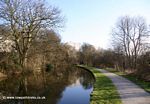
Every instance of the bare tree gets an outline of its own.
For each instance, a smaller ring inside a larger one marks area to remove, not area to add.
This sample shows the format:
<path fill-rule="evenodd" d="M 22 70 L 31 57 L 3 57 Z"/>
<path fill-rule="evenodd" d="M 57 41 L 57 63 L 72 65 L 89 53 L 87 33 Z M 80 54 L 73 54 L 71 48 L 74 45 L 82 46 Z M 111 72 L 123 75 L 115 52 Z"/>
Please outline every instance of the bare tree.
<path fill-rule="evenodd" d="M 16 51 L 18 55 L 19 63 L 22 67 L 22 68 L 25 67 L 28 51 L 32 45 L 32 44 L 34 40 L 37 36 L 38 32 L 44 28 L 48 28 L 50 29 L 62 26 L 61 23 L 62 23 L 62 19 L 60 15 L 60 11 L 57 8 L 53 7 L 46 7 L 44 0 L 0 0 L 0 24 L 7 26 L 10 32 L 8 34 L 9 39 L 14 43 L 13 47 Z"/>
<path fill-rule="evenodd" d="M 79 52 L 80 55 L 78 56 L 81 58 L 79 58 L 81 62 L 80 63 L 88 65 L 93 65 L 94 57 L 94 53 L 95 55 L 96 49 L 94 48 L 95 47 L 87 43 L 85 43 L 80 47 Z"/>
<path fill-rule="evenodd" d="M 118 22 L 115 29 L 114 30 L 112 34 L 113 38 L 113 42 L 115 46 L 122 46 L 123 50 L 124 53 L 126 57 L 125 61 L 127 65 L 131 68 L 136 69 L 137 65 L 137 57 L 141 54 L 144 44 L 145 37 L 149 36 L 148 35 L 148 32 L 147 25 L 144 19 L 142 18 L 144 17 L 132 17 L 124 16 L 126 17 L 121 17 Z"/>

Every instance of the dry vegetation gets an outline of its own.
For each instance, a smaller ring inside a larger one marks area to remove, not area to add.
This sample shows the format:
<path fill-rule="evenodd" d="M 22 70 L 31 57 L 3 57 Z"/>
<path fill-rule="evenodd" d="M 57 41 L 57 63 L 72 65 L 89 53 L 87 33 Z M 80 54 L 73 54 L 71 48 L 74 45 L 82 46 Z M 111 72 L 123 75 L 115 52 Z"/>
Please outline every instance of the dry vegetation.
<path fill-rule="evenodd" d="M 57 8 L 52 6 L 48 7 L 44 4 L 46 3 L 42 0 L 33 0 L 35 1 L 27 0 L 1 0 L 0 3 L 0 64 L 0 72 L 7 74 L 16 74 L 24 72 L 43 72 L 51 70 L 51 69 L 56 70 L 60 70 L 63 72 L 65 68 L 73 64 L 85 64 L 91 66 L 102 67 L 100 68 L 107 67 L 111 67 L 116 69 L 119 71 L 134 73 L 138 78 L 142 78 L 149 81 L 150 79 L 150 50 L 148 41 L 149 37 L 149 28 L 146 23 L 143 17 L 131 17 L 127 16 L 119 18 L 117 23 L 112 32 L 112 42 L 113 48 L 105 50 L 101 49 L 96 49 L 91 45 L 87 43 L 83 44 L 78 51 L 73 47 L 67 44 L 61 42 L 60 36 L 57 34 L 56 30 L 62 28 L 64 22 L 60 12 Z"/>
<path fill-rule="evenodd" d="M 59 30 L 64 25 L 63 21 L 63 17 L 62 17 L 59 9 L 55 7 L 51 6 L 50 7 L 46 6 L 44 0 L 1 0 L 0 3 L 0 58 L 0 70 L 2 73 L 9 74 L 14 74 L 36 72 L 43 72 L 48 71 L 52 69 L 56 69 L 59 70 L 63 67 L 62 71 L 69 65 L 71 65 L 76 61 L 75 56 L 73 53 L 75 52 L 74 48 L 66 44 L 61 42 L 60 36 L 57 34 L 56 30 Z"/>

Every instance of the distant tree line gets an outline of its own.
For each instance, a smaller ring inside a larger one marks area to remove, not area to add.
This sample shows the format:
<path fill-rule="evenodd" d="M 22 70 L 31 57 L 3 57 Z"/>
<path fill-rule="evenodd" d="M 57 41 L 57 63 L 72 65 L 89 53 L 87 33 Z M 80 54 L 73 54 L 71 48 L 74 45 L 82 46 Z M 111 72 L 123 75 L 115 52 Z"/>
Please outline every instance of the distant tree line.
<path fill-rule="evenodd" d="M 116 25 L 113 29 L 112 34 L 112 41 L 111 43 L 113 48 L 111 49 L 104 50 L 102 49 L 97 49 L 97 50 L 91 45 L 87 43 L 83 44 L 80 48 L 79 53 L 79 63 L 103 68 L 104 67 L 109 67 L 114 68 L 119 71 L 128 72 L 134 73 L 143 78 L 150 77 L 150 42 L 149 44 L 150 38 L 150 29 L 146 23 L 144 18 L 142 17 L 135 17 L 123 16 L 125 17 L 120 17 Z"/>

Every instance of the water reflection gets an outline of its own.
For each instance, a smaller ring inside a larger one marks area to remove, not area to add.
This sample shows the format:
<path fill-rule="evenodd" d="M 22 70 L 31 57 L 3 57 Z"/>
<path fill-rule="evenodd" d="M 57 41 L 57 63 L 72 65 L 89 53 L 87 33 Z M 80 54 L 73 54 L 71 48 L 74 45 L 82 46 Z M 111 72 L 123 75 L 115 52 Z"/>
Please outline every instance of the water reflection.
<path fill-rule="evenodd" d="M 60 100 L 58 104 L 89 104 L 90 98 L 89 94 L 91 93 L 92 89 L 92 88 L 85 89 L 83 86 L 82 87 L 78 81 L 77 79 L 77 83 L 76 83 L 72 85 L 67 87 L 63 92 L 63 96 Z"/>
<path fill-rule="evenodd" d="M 0 95 L 3 96 L 35 96 L 44 97 L 47 99 L 42 99 L 34 100 L 36 99 L 30 100 L 32 99 L 20 100 L 16 100 L 12 99 L 8 100 L 0 100 L 0 104 L 73 104 L 69 102 L 74 100 L 74 102 L 79 102 L 74 104 L 88 104 L 89 102 L 89 96 L 92 89 L 92 86 L 94 82 L 94 78 L 93 78 L 92 74 L 87 71 L 83 69 L 79 69 L 75 67 L 72 68 L 61 71 L 57 70 L 54 71 L 54 70 L 49 73 L 43 74 L 37 74 L 21 77 L 17 77 L 9 78 L 0 82 Z"/>

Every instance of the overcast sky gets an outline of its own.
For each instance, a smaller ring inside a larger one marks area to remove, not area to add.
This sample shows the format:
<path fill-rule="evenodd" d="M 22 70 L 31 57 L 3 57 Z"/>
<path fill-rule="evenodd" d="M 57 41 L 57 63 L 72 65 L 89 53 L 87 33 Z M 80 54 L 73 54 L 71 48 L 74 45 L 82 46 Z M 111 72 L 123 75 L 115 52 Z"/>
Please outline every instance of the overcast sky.
<path fill-rule="evenodd" d="M 146 19 L 147 23 L 150 23 L 150 0 L 49 0 L 51 4 L 56 6 L 60 8 L 62 12 L 62 13 L 66 18 L 66 25 L 63 31 L 59 31 L 62 38 L 63 42 L 70 42 L 81 43 L 86 42 L 93 45 L 97 47 L 105 48 L 105 49 L 111 46 L 110 43 L 110 34 L 113 27 L 117 21 L 119 17 L 128 15 L 131 16 L 142 16 Z"/>

